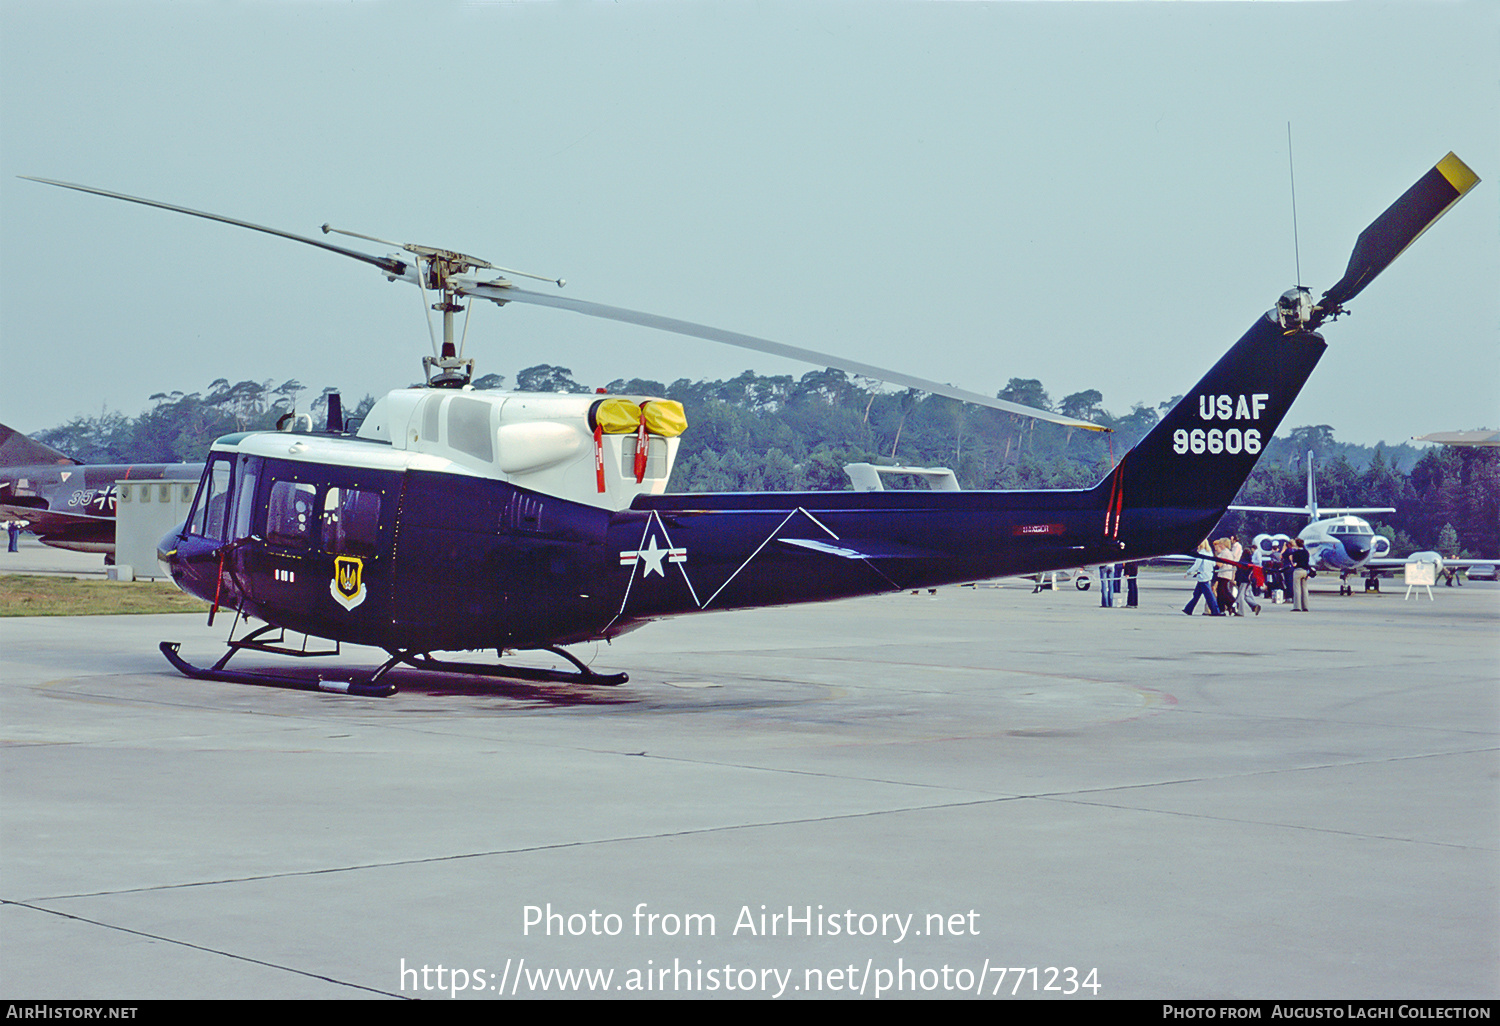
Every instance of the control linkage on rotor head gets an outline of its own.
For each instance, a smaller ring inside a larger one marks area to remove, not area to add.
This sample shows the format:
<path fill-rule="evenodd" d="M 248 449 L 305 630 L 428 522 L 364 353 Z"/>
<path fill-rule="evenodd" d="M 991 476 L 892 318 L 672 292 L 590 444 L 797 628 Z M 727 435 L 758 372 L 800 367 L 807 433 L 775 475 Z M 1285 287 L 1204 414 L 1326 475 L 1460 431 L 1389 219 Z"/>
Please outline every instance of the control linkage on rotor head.
<path fill-rule="evenodd" d="M 1288 332 L 1302 329 L 1307 326 L 1313 315 L 1315 309 L 1312 303 L 1310 290 L 1302 286 L 1298 286 L 1283 293 L 1277 303 L 1276 312 L 1281 327 Z"/>
<path fill-rule="evenodd" d="M 562 287 L 566 281 L 498 267 L 485 260 L 447 249 L 415 244 L 400 244 L 373 236 L 336 228 L 325 222 L 321 227 L 323 234 L 336 233 L 397 247 L 416 256 L 425 265 L 414 275 L 401 274 L 401 279 L 412 281 L 425 291 L 430 290 L 440 293 L 440 299 L 429 307 L 443 315 L 443 340 L 440 347 L 433 336 L 434 355 L 423 358 L 424 376 L 429 387 L 461 387 L 469 383 L 473 376 L 474 360 L 462 356 L 462 341 L 454 344 L 453 315 L 467 309 L 457 301 L 473 283 L 472 279 L 460 278 L 472 270 L 490 270 L 552 282 Z M 511 283 L 502 277 L 486 284 L 499 288 L 509 288 Z M 496 299 L 497 304 L 504 305 L 504 300 Z M 387 275 L 391 281 L 399 276 Z M 399 259 L 392 254 L 391 261 Z M 429 332 L 433 334 L 430 319 Z"/>

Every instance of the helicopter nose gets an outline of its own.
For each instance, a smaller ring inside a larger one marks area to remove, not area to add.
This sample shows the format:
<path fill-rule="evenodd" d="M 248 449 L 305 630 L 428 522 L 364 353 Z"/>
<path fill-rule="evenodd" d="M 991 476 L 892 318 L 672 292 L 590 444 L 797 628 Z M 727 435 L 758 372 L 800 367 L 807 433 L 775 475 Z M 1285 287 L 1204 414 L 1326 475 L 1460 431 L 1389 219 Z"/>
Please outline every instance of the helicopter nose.
<path fill-rule="evenodd" d="M 186 521 L 175 526 L 171 531 L 160 539 L 157 544 L 157 560 L 163 575 L 181 587 L 179 582 L 180 574 L 177 570 L 176 558 L 178 542 L 185 532 Z"/>

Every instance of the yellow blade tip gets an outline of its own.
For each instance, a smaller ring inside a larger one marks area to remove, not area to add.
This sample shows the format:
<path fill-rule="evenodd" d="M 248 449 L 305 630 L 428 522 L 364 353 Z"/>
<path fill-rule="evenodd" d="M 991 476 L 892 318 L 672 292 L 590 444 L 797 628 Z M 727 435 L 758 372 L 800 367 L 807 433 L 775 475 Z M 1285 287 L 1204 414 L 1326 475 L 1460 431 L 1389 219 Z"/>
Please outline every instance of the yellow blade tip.
<path fill-rule="evenodd" d="M 1478 176 L 1459 158 L 1450 151 L 1435 167 L 1461 196 L 1470 190 L 1479 180 Z"/>

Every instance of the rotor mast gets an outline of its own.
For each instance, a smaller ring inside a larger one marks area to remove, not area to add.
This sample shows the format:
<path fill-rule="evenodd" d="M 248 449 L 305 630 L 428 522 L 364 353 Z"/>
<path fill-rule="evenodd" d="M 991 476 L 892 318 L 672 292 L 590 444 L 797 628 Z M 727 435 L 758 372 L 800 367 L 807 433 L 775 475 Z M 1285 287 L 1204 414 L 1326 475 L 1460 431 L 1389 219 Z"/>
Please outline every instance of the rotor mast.
<path fill-rule="evenodd" d="M 467 309 L 458 300 L 472 280 L 459 278 L 475 270 L 489 270 L 551 282 L 562 288 L 566 280 L 498 267 L 485 260 L 454 251 L 415 244 L 400 244 L 373 236 L 333 227 L 326 223 L 320 227 L 324 234 L 335 233 L 398 247 L 418 257 L 422 267 L 413 280 L 423 290 L 424 300 L 429 289 L 440 296 L 429 308 L 442 313 L 443 339 L 440 347 L 433 336 L 434 355 L 423 359 L 424 376 L 428 387 L 462 387 L 472 380 L 474 360 L 463 356 L 461 343 L 455 346 L 454 315 Z M 504 277 L 485 284 L 503 288 L 512 286 Z M 433 334 L 429 315 L 429 334 Z"/>
<path fill-rule="evenodd" d="M 423 356 L 424 376 L 429 387 L 461 387 L 472 380 L 474 362 L 472 358 L 465 358 L 455 344 L 455 315 L 467 309 L 458 302 L 459 294 L 453 278 L 472 269 L 493 266 L 486 262 L 454 252 L 425 247 L 407 246 L 408 251 L 414 252 L 426 263 L 422 273 L 424 297 L 428 287 L 437 292 L 440 298 L 430 308 L 442 313 L 443 338 L 440 350 L 430 357 Z"/>

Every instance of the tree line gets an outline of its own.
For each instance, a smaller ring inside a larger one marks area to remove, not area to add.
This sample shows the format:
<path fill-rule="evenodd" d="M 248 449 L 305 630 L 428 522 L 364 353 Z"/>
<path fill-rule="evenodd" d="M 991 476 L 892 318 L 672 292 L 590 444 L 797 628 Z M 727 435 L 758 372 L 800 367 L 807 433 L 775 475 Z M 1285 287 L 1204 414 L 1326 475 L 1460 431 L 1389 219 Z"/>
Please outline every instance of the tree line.
<path fill-rule="evenodd" d="M 1138 403 L 1121 415 L 1104 409 L 1102 393 L 1091 388 L 1053 401 L 1039 380 L 1012 378 L 997 397 L 1111 427 L 1113 434 L 1077 430 L 910 390 L 886 391 L 877 383 L 828 368 L 795 377 L 758 375 L 750 371 L 722 381 L 618 379 L 606 386 L 611 393 L 654 395 L 683 402 L 690 419 L 668 489 L 681 492 L 848 489 L 844 463 L 863 462 L 950 467 L 965 489 L 1072 488 L 1091 486 L 1177 402 L 1175 396 L 1153 407 Z M 1336 441 L 1331 425 L 1301 426 L 1271 440 L 1234 503 L 1238 505 L 1304 506 L 1306 453 L 1314 452 L 1320 506 L 1393 507 L 1398 512 L 1367 517 L 1399 553 L 1434 548 L 1500 558 L 1500 453 L 1495 450 L 1378 445 L 1374 448 Z M 231 432 L 270 429 L 286 414 L 308 413 L 316 426 L 325 422 L 329 387 L 314 395 L 298 382 L 216 380 L 200 393 L 166 392 L 149 396 L 150 407 L 134 418 L 113 410 L 36 433 L 35 438 L 88 463 L 201 462 L 215 438 Z M 542 364 L 520 370 L 514 386 L 521 391 L 589 393 L 566 368 Z M 1218 529 L 1248 536 L 1264 531 L 1294 533 L 1301 525 L 1294 516 L 1230 513 Z M 375 401 L 370 395 L 345 407 L 347 418 L 361 417 Z M 502 388 L 505 376 L 491 373 L 475 381 L 476 389 Z"/>

